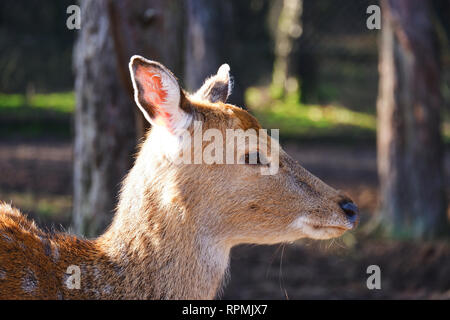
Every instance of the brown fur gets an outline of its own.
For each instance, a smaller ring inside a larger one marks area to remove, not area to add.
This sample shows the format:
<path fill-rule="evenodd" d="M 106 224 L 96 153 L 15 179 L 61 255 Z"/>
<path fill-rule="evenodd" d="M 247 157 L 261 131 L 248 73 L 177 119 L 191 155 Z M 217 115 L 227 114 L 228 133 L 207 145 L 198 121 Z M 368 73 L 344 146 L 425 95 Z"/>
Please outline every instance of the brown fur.
<path fill-rule="evenodd" d="M 40 230 L 17 210 L 6 204 L 0 204 L 0 298 L 7 299 L 213 299 L 220 288 L 227 268 L 230 248 L 241 243 L 274 243 L 295 240 L 302 237 L 323 238 L 338 236 L 350 228 L 338 203 L 345 197 L 309 173 L 282 151 L 280 155 L 280 168 L 278 174 L 262 176 L 256 167 L 244 164 L 228 165 L 184 164 L 177 166 L 166 160 L 164 154 L 159 153 L 157 133 L 151 130 L 142 144 L 134 166 L 124 180 L 119 203 L 113 222 L 105 234 L 94 240 L 84 240 L 68 234 L 48 234 Z M 180 94 L 182 110 L 189 110 L 195 119 L 203 121 L 203 130 L 216 127 L 224 133 L 227 128 L 259 129 L 260 125 L 254 117 L 240 108 L 220 102 L 215 103 L 191 100 L 187 94 Z M 74 265 L 81 267 L 81 288 L 69 290 L 65 284 L 67 267 Z M 295 229 L 291 224 L 300 217 L 305 218 L 310 229 Z"/>

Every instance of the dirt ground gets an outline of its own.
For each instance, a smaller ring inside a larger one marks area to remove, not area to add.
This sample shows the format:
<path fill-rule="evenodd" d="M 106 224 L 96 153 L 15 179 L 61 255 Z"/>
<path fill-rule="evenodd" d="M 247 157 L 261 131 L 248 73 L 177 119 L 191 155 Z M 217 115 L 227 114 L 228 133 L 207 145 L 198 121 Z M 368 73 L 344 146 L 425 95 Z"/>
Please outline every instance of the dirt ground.
<path fill-rule="evenodd" d="M 320 144 L 310 145 L 287 143 L 284 148 L 306 168 L 329 184 L 347 192 L 361 208 L 362 222 L 358 230 L 339 239 L 327 241 L 301 240 L 292 244 L 273 246 L 240 246 L 232 250 L 230 274 L 221 299 L 403 299 L 450 299 L 450 241 L 426 243 L 393 241 L 379 238 L 370 233 L 368 221 L 373 217 L 378 203 L 375 147 L 369 145 L 333 146 Z M 0 199 L 13 202 L 44 226 L 57 225 L 69 226 L 72 185 L 72 144 L 68 141 L 47 141 L 0 141 Z M 381 290 L 369 290 L 366 285 L 368 275 L 366 270 L 369 265 L 378 265 L 381 270 Z M 450 150 L 447 150 L 445 163 L 447 180 L 450 175 Z"/>

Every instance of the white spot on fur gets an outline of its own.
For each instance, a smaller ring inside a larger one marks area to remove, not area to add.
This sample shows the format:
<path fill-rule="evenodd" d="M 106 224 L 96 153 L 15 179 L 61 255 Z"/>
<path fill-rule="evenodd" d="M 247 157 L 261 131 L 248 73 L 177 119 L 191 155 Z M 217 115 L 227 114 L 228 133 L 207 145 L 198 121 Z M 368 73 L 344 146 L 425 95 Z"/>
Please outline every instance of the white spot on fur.
<path fill-rule="evenodd" d="M 6 278 L 6 271 L 1 269 L 0 270 L 0 280 L 2 280 Z"/>
<path fill-rule="evenodd" d="M 37 289 L 38 285 L 38 281 L 34 273 L 31 269 L 27 269 L 24 277 L 22 280 L 22 288 L 24 292 L 28 293 L 32 293 Z"/>
<path fill-rule="evenodd" d="M 1 235 L 6 241 L 10 243 L 12 242 L 12 238 L 4 233 L 1 233 Z"/>
<path fill-rule="evenodd" d="M 94 266 L 93 269 L 93 274 L 94 280 L 100 280 L 102 276 L 102 275 L 98 267 L 96 266 Z"/>
<path fill-rule="evenodd" d="M 291 228 L 294 228 L 299 230 L 303 230 L 305 226 L 305 221 L 306 221 L 305 217 L 301 216 L 299 217 L 297 217 L 290 225 Z"/>
<path fill-rule="evenodd" d="M 124 274 L 124 270 L 123 268 L 119 266 L 115 266 L 114 271 L 115 269 L 116 274 L 120 277 L 122 277 Z"/>
<path fill-rule="evenodd" d="M 52 242 L 51 244 L 52 252 L 52 259 L 54 263 L 57 263 L 59 259 L 59 257 L 60 257 L 58 244 Z"/>
<path fill-rule="evenodd" d="M 110 295 L 112 292 L 113 287 L 111 285 L 107 284 L 103 287 L 102 291 L 103 295 Z"/>

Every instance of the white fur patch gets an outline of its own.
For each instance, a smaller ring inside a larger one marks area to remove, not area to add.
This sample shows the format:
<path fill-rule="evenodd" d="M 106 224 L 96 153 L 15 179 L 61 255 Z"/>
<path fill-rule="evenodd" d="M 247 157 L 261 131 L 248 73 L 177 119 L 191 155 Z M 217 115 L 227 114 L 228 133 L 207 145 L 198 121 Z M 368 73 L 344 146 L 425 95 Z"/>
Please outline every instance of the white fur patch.
<path fill-rule="evenodd" d="M 303 216 L 300 216 L 293 221 L 290 225 L 290 227 L 301 232 L 303 236 L 314 239 L 327 239 L 339 236 L 343 233 L 343 229 L 335 227 L 314 227 L 309 219 Z"/>
<path fill-rule="evenodd" d="M 215 292 L 209 294 L 221 296 L 222 289 L 225 284 L 227 280 L 227 272 L 229 264 L 229 253 L 230 249 L 218 243 L 213 239 L 206 236 L 199 239 L 200 243 L 199 262 L 205 269 L 203 270 L 210 278 L 205 280 L 209 283 L 217 283 L 217 287 Z"/>
<path fill-rule="evenodd" d="M 229 73 L 230 71 L 230 66 L 227 64 L 222 64 L 219 69 L 217 73 L 217 76 L 221 79 L 228 82 L 228 91 L 227 96 L 228 98 L 231 94 L 233 83 L 232 79 Z"/>
<path fill-rule="evenodd" d="M 220 270 L 224 272 L 227 269 L 229 261 L 229 248 L 224 247 L 220 245 L 210 238 L 208 237 L 201 237 L 200 240 L 200 253 L 199 255 L 203 261 L 204 265 L 208 265 L 216 270 Z"/>
<path fill-rule="evenodd" d="M 163 126 L 153 126 L 150 137 L 152 145 L 155 151 L 159 150 L 161 155 L 162 153 L 170 158 L 168 159 L 175 159 L 183 148 L 183 145 L 186 139 L 183 139 L 183 135 L 186 131 L 190 124 L 192 120 L 192 116 L 188 114 L 183 112 L 184 114 L 182 119 L 177 123 L 175 127 L 171 130 Z"/>

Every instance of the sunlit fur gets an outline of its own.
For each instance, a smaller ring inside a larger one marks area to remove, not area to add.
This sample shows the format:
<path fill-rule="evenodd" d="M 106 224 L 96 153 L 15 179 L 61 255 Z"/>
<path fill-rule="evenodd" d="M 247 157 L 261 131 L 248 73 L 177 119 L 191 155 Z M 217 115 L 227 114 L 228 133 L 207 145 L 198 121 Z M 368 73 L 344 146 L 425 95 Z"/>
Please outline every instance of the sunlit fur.
<path fill-rule="evenodd" d="M 308 172 L 284 152 L 280 151 L 280 168 L 276 175 L 261 175 L 258 166 L 242 164 L 175 164 L 168 160 L 167 153 L 185 148 L 171 128 L 155 124 L 156 128 L 149 132 L 141 146 L 134 165 L 124 180 L 119 203 L 112 223 L 108 230 L 97 239 L 87 240 L 66 234 L 47 234 L 40 230 L 16 210 L 5 204 L 0 204 L 0 298 L 11 299 L 213 299 L 220 289 L 227 270 L 230 248 L 242 243 L 268 244 L 292 241 L 304 237 L 323 239 L 339 236 L 352 227 L 339 205 L 344 196 Z M 191 132 L 194 121 L 203 121 L 203 129 L 216 128 L 225 133 L 225 129 L 260 129 L 258 121 L 246 111 L 222 101 L 211 103 L 207 96 L 202 99 L 192 98 L 176 86 L 165 86 L 170 90 L 180 90 L 180 106 L 168 106 L 174 119 L 190 118 L 181 125 Z M 64 273 L 71 264 L 81 268 L 81 288 L 69 290 L 65 284 L 68 275 Z M 140 107 L 149 119 L 155 112 L 146 108 L 159 107 L 149 104 Z M 158 64 L 160 73 L 166 70 Z M 181 124 L 168 122 L 170 126 Z M 206 85 L 211 87 L 211 78 Z M 226 91 L 230 86 L 222 86 Z M 166 79 L 169 73 L 160 78 Z M 221 95 L 227 98 L 228 92 Z"/>

